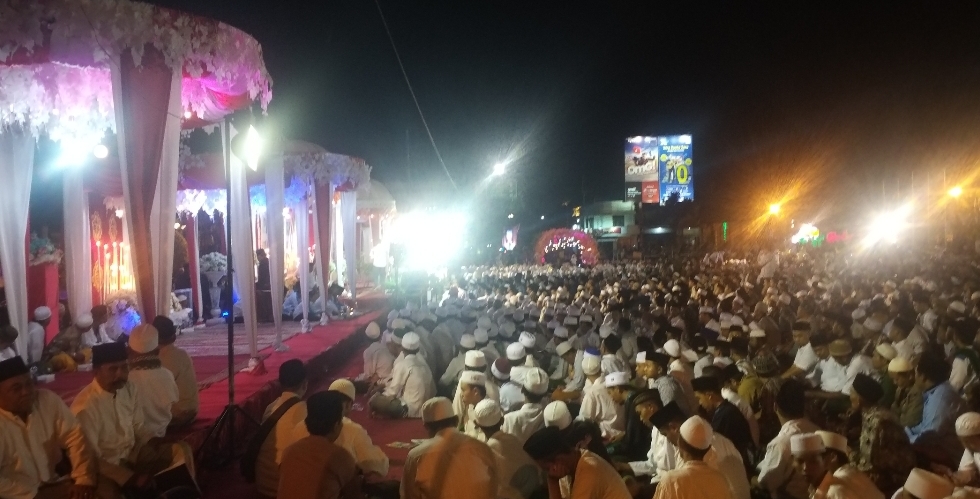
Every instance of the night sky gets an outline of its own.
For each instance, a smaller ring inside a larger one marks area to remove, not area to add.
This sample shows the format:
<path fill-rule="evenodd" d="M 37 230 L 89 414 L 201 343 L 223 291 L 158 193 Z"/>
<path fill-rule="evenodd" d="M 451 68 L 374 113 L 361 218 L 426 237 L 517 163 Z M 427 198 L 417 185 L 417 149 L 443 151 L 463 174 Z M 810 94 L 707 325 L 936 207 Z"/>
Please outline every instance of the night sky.
<path fill-rule="evenodd" d="M 698 210 L 703 221 L 749 218 L 795 187 L 804 186 L 786 205 L 801 217 L 849 217 L 857 208 L 890 202 L 891 197 L 947 175 L 960 177 L 977 166 L 980 146 L 980 2 L 800 2 L 704 2 L 380 1 L 441 155 L 464 197 L 471 196 L 497 160 L 516 157 L 511 169 L 522 189 L 525 217 L 564 212 L 561 203 L 623 198 L 623 144 L 626 136 L 691 133 L 694 137 L 694 171 Z M 224 1 L 177 0 L 152 2 L 223 20 L 250 33 L 263 45 L 266 64 L 275 82 L 271 109 L 285 136 L 316 142 L 332 151 L 366 158 L 381 182 L 446 181 L 412 101 L 373 1 Z"/>

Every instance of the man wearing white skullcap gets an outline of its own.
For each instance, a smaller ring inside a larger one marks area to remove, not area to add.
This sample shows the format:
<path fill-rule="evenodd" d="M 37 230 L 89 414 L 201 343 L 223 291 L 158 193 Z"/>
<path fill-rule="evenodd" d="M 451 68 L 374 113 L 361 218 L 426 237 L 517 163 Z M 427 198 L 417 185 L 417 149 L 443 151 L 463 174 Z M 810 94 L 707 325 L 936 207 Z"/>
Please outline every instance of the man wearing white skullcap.
<path fill-rule="evenodd" d="M 410 451 L 406 459 L 400 489 L 400 498 L 405 499 L 457 499 L 464 490 L 465 496 L 480 499 L 498 499 L 499 475 L 495 457 L 488 446 L 457 431 L 458 419 L 453 412 L 452 404 L 448 398 L 436 397 L 426 401 L 419 411 L 426 429 L 431 437 Z"/>
<path fill-rule="evenodd" d="M 625 427 L 625 418 L 624 409 L 613 401 L 606 388 L 600 367 L 600 360 L 593 356 L 587 356 L 583 359 L 582 367 L 586 377 L 585 387 L 582 393 L 582 400 L 578 419 L 595 422 L 599 427 L 605 440 L 617 440 L 622 437 Z"/>
<path fill-rule="evenodd" d="M 487 397 L 486 385 L 487 381 L 486 375 L 482 372 L 467 370 L 461 374 L 456 396 L 459 400 L 458 404 L 454 399 L 454 411 L 460 420 L 458 429 L 467 435 L 484 442 L 486 437 L 476 428 L 474 409 L 477 404 L 483 400 L 492 400 Z"/>
<path fill-rule="evenodd" d="M 473 331 L 473 334 L 477 350 L 483 353 L 488 364 L 492 364 L 496 359 L 500 357 L 500 354 L 494 345 L 490 344 L 489 328 L 483 328 L 479 327 Z"/>
<path fill-rule="evenodd" d="M 365 328 L 365 335 L 372 341 L 363 353 L 363 359 L 364 371 L 358 377 L 356 381 L 366 385 L 368 392 L 377 386 L 383 386 L 391 378 L 395 359 L 386 345 L 381 343 L 381 331 L 379 325 L 373 321 Z"/>
<path fill-rule="evenodd" d="M 91 356 L 91 345 L 85 346 L 83 335 L 90 332 L 96 325 L 92 314 L 84 313 L 76 317 L 73 323 L 55 336 L 44 349 L 42 359 L 48 361 L 53 371 L 58 372 L 71 372 L 77 370 L 78 364 L 84 364 L 90 362 Z"/>
<path fill-rule="evenodd" d="M 519 499 L 528 498 L 544 484 L 544 475 L 542 470 L 526 453 L 517 437 L 501 430 L 504 416 L 498 404 L 494 400 L 485 399 L 474 407 L 475 423 L 496 458 L 500 487 L 500 499 Z"/>
<path fill-rule="evenodd" d="M 458 382 L 460 373 L 465 369 L 465 356 L 467 352 L 476 348 L 476 344 L 474 336 L 470 334 L 463 334 L 460 338 L 456 355 L 451 361 L 439 380 L 438 386 L 440 393 L 452 394 Z"/>
<path fill-rule="evenodd" d="M 421 345 L 417 333 L 409 332 L 402 337 L 400 347 L 404 356 L 402 360 L 395 363 L 391 381 L 388 382 L 383 393 L 376 394 L 369 401 L 369 405 L 373 411 L 389 417 L 398 418 L 402 417 L 415 418 L 420 417 L 423 403 L 435 395 L 436 389 L 432 374 L 426 362 L 417 355 Z"/>
<path fill-rule="evenodd" d="M 506 346 L 506 356 L 511 366 L 510 378 L 517 384 L 522 385 L 526 373 L 531 367 L 526 365 L 527 351 L 521 343 L 517 342 L 513 342 Z"/>
<path fill-rule="evenodd" d="M 908 359 L 898 356 L 888 363 L 888 375 L 895 388 L 894 398 L 891 407 L 900 424 L 905 427 L 911 427 L 919 424 L 922 420 L 923 406 L 922 387 L 916 382 L 914 368 Z"/>
<path fill-rule="evenodd" d="M 143 430 L 146 434 L 163 438 L 172 419 L 172 405 L 179 401 L 179 390 L 173 374 L 162 366 L 159 356 L 159 332 L 152 324 L 140 324 L 131 330 L 128 342 L 129 364 L 129 383 L 133 384 L 137 394 L 136 400 L 143 414 Z"/>
<path fill-rule="evenodd" d="M 545 426 L 555 426 L 562 430 L 569 427 L 572 422 L 572 418 L 566 404 L 561 401 L 553 401 L 546 406 L 544 412 L 544 418 Z"/>
<path fill-rule="evenodd" d="M 544 404 L 542 403 L 548 392 L 549 379 L 547 374 L 539 368 L 529 368 L 524 377 L 523 388 L 526 403 L 519 409 L 506 415 L 503 425 L 503 430 L 514 435 L 523 444 L 531 434 L 544 426 L 543 414 Z"/>
<path fill-rule="evenodd" d="M 903 487 L 892 497 L 902 499 L 946 499 L 954 492 L 954 484 L 946 478 L 920 468 L 914 468 L 910 473 Z"/>
<path fill-rule="evenodd" d="M 28 342 L 27 346 L 28 364 L 33 364 L 40 361 L 42 357 L 45 343 L 45 332 L 51 321 L 52 313 L 49 307 L 45 306 L 41 306 L 34 310 L 34 320 L 28 324 Z"/>
<path fill-rule="evenodd" d="M 665 473 L 661 479 L 654 496 L 655 499 L 686 499 L 695 498 L 699 499 L 734 498 L 732 490 L 727 479 L 721 472 L 712 468 L 703 460 L 711 449 L 714 435 L 710 423 L 698 416 L 693 416 L 682 424 L 679 431 L 678 449 L 684 462 L 676 469 Z"/>
<path fill-rule="evenodd" d="M 980 479 L 980 413 L 974 412 L 967 412 L 958 417 L 955 423 L 956 434 L 965 449 L 957 470 L 953 471 L 942 467 L 937 468 L 957 486 L 976 485 Z"/>

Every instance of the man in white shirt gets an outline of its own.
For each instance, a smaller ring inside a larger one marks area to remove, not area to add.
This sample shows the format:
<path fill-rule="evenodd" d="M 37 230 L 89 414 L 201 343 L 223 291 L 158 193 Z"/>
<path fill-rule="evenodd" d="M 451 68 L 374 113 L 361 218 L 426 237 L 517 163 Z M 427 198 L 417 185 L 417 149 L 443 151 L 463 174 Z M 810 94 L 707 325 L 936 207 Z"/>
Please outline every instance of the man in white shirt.
<path fill-rule="evenodd" d="M 917 323 L 930 335 L 935 333 L 938 316 L 931 306 L 931 296 L 929 292 L 922 290 L 912 293 L 913 307 L 918 314 Z"/>
<path fill-rule="evenodd" d="M 625 417 L 622 413 L 622 406 L 617 405 L 610 396 L 600 372 L 599 359 L 588 355 L 583 361 L 583 369 L 587 378 L 586 387 L 583 392 L 582 401 L 579 413 L 579 419 L 595 422 L 599 427 L 604 439 L 617 440 L 622 437 L 625 427 Z M 611 375 L 614 382 L 624 381 L 625 373 L 615 373 L 620 376 Z"/>
<path fill-rule="evenodd" d="M 438 388 L 440 393 L 452 394 L 456 388 L 460 374 L 465 368 L 465 353 L 476 348 L 475 338 L 470 334 L 463 334 L 460 338 L 458 345 L 456 356 L 452 358 L 449 364 L 439 380 L 439 384 Z M 420 401 L 419 406 L 422 406 Z"/>
<path fill-rule="evenodd" d="M 7 499 L 50 499 L 68 497 L 75 499 L 96 499 L 97 465 L 81 427 L 65 403 L 53 392 L 36 388 L 27 367 L 20 356 L 0 362 L 0 497 Z M 65 449 L 73 467 L 68 481 L 56 475 L 55 467 L 62 459 Z"/>
<path fill-rule="evenodd" d="M 436 397 L 426 401 L 419 411 L 426 429 L 431 437 L 410 451 L 405 461 L 400 493 L 401 499 L 456 499 L 462 496 L 475 499 L 498 499 L 499 477 L 496 459 L 488 446 L 457 431 L 458 419 L 454 414 L 451 401 L 444 397 Z"/>
<path fill-rule="evenodd" d="M 104 328 L 105 323 L 108 321 L 109 316 L 108 307 L 104 305 L 95 305 L 92 309 L 89 315 L 91 318 L 91 322 L 88 328 L 82 328 L 81 337 L 81 342 L 82 348 L 91 348 L 97 344 L 108 343 L 113 341 L 108 335 Z"/>
<path fill-rule="evenodd" d="M 502 411 L 507 414 L 520 408 L 524 403 L 523 387 L 517 384 L 511 379 L 509 374 L 511 369 L 509 362 L 506 358 L 502 357 L 496 360 L 491 366 L 490 371 L 498 386 L 499 402 Z"/>
<path fill-rule="evenodd" d="M 499 492 L 500 499 L 528 499 L 545 483 L 543 471 L 527 454 L 515 436 L 501 430 L 504 416 L 498 404 L 494 400 L 486 399 L 476 405 L 474 409 L 474 421 L 487 444 L 493 452 L 496 459 L 500 487 Z"/>
<path fill-rule="evenodd" d="M 386 417 L 397 418 L 405 417 L 412 418 L 417 418 L 421 416 L 421 408 L 425 401 L 435 395 L 436 388 L 433 376 L 426 362 L 418 356 L 420 346 L 420 339 L 416 333 L 406 333 L 400 340 L 401 349 L 404 354 L 404 359 L 396 363 L 393 372 L 392 379 L 386 386 L 384 391 L 373 396 L 369 401 L 369 405 L 372 411 Z M 396 341 L 397 335 L 391 338 Z"/>
<path fill-rule="evenodd" d="M 363 353 L 364 371 L 357 377 L 356 382 L 364 384 L 368 392 L 372 392 L 377 386 L 382 386 L 391 378 L 394 364 L 394 358 L 387 346 L 382 343 L 380 326 L 373 321 L 365 328 L 365 335 L 372 341 Z"/>
<path fill-rule="evenodd" d="M 791 450 L 799 470 L 815 491 L 814 497 L 830 499 L 885 499 L 884 494 L 877 489 L 873 481 L 865 474 L 849 463 L 846 437 L 831 432 L 819 431 L 815 433 L 798 434 L 791 437 Z"/>
<path fill-rule="evenodd" d="M 279 469 L 285 449 L 303 436 L 297 430 L 298 426 L 303 425 L 307 414 L 306 402 L 302 401 L 308 386 L 305 367 L 300 359 L 292 359 L 283 363 L 279 368 L 278 379 L 283 391 L 281 395 L 266 408 L 262 420 L 263 424 L 287 402 L 296 399 L 281 417 L 260 447 L 255 466 L 255 482 L 257 491 L 265 497 L 276 497 L 279 485 Z"/>
<path fill-rule="evenodd" d="M 953 358 L 950 374 L 949 381 L 954 390 L 962 395 L 967 393 L 967 389 L 977 382 L 980 368 L 980 358 L 972 345 L 977 332 L 970 321 L 960 320 L 951 324 L 953 342 L 956 348 Z"/>
<path fill-rule="evenodd" d="M 821 374 L 821 390 L 830 393 L 840 393 L 844 395 L 849 395 L 855 377 L 861 373 L 871 376 L 876 372 L 870 358 L 860 354 L 854 356 L 850 341 L 842 339 L 832 341 L 829 348 L 830 358 L 822 360 L 819 367 Z"/>
<path fill-rule="evenodd" d="M 152 321 L 159 334 L 160 349 L 159 356 L 163 367 L 170 371 L 173 375 L 178 388 L 179 400 L 171 407 L 172 419 L 170 426 L 175 427 L 181 427 L 192 423 L 196 418 L 199 408 L 199 395 L 196 375 L 192 360 L 186 351 L 174 345 L 177 338 L 177 328 L 169 317 L 158 316 Z"/>
<path fill-rule="evenodd" d="M 909 319 L 899 316 L 894 321 L 888 336 L 897 352 L 897 356 L 905 358 L 910 360 L 918 358 L 926 348 L 927 344 L 927 340 L 924 335 L 922 328 Z"/>
<path fill-rule="evenodd" d="M 475 405 L 485 399 L 493 399 L 487 396 L 486 385 L 486 375 L 481 372 L 468 370 L 461 373 L 459 384 L 454 402 L 454 412 L 459 419 L 459 429 L 466 435 L 481 441 L 485 441 L 483 433 L 476 427 L 474 411 Z M 473 353 L 483 353 L 474 350 Z"/>
<path fill-rule="evenodd" d="M 354 400 L 356 395 L 353 383 L 346 379 L 339 379 L 330 384 L 329 390 L 337 392 L 345 396 L 343 407 L 343 427 L 340 434 L 335 443 L 348 451 L 359 469 L 366 475 L 374 475 L 374 479 L 380 479 L 387 475 L 389 468 L 389 459 L 380 448 L 374 445 L 369 435 L 361 425 L 353 421 L 348 417 L 352 409 Z M 305 437 L 308 433 L 305 423 L 300 423 L 297 428 L 299 438 Z"/>
<path fill-rule="evenodd" d="M 620 338 L 615 335 L 610 335 L 602 339 L 600 348 L 601 356 L 601 373 L 603 377 L 616 372 L 630 373 L 631 371 L 629 364 L 619 357 L 622 345 Z"/>
<path fill-rule="evenodd" d="M 179 401 L 179 391 L 173 375 L 170 371 L 163 367 L 159 355 L 159 333 L 152 324 L 140 324 L 131 331 L 128 342 L 129 352 L 129 380 L 134 386 L 138 395 L 137 401 L 144 416 L 144 425 L 148 434 L 157 437 L 163 437 L 172 419 L 172 406 Z"/>
<path fill-rule="evenodd" d="M 166 443 L 147 433 L 143 423 L 143 415 L 138 405 L 136 389 L 128 380 L 127 348 L 122 343 L 105 343 L 93 347 L 93 381 L 76 396 L 71 407 L 98 461 L 99 475 L 99 496 L 104 499 L 121 498 L 124 491 L 135 494 L 157 492 L 153 478 L 155 474 L 171 467 L 184 464 L 193 477 L 193 450 L 185 443 Z"/>
<path fill-rule="evenodd" d="M 549 378 L 545 372 L 539 368 L 531 368 L 526 373 L 523 387 L 523 391 L 526 401 L 521 408 L 506 415 L 502 427 L 503 431 L 516 436 L 522 445 L 533 433 L 544 426 L 543 411 L 545 405 L 544 401 L 548 391 Z"/>
<path fill-rule="evenodd" d="M 819 345 L 812 345 L 811 338 L 810 325 L 808 322 L 798 321 L 792 325 L 792 332 L 793 340 L 798 349 L 793 364 L 782 376 L 785 379 L 796 377 L 811 379 L 815 371 L 820 360 L 815 351 Z M 820 340 L 825 344 L 824 340 Z"/>
<path fill-rule="evenodd" d="M 820 429 L 805 417 L 805 387 L 800 381 L 791 379 L 786 381 L 780 388 L 776 398 L 776 411 L 782 426 L 776 437 L 768 444 L 764 458 L 758 465 L 758 482 L 760 487 L 767 489 L 773 497 L 786 497 L 796 499 L 809 499 L 808 485 L 803 476 L 795 471 L 790 439 L 794 435 L 805 433 L 812 433 Z"/>
<path fill-rule="evenodd" d="M 42 356 L 46 337 L 46 329 L 51 322 L 52 312 L 50 308 L 46 306 L 41 306 L 34 309 L 34 321 L 29 323 L 28 328 L 28 342 L 27 351 L 29 364 L 33 364 L 39 362 Z"/>

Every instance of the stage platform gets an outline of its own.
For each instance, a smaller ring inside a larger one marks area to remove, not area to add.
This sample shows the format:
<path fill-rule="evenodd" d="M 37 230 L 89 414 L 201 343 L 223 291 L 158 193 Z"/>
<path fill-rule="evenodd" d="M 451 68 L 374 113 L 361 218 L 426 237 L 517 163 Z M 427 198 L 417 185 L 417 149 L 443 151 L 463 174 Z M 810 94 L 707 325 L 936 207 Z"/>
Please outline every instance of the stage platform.
<path fill-rule="evenodd" d="M 259 420 L 266 406 L 281 394 L 277 379 L 279 366 L 287 360 L 298 358 L 306 363 L 312 386 L 319 386 L 327 375 L 346 362 L 351 355 L 362 350 L 368 342 L 362 333 L 367 324 L 387 312 L 388 297 L 381 293 L 368 293 L 358 298 L 358 309 L 364 315 L 345 321 L 336 321 L 324 326 L 315 326 L 311 333 L 301 334 L 299 323 L 285 322 L 283 335 L 289 351 L 277 353 L 272 347 L 275 337 L 274 325 L 261 325 L 259 333 L 260 356 L 267 372 L 260 374 L 237 372 L 248 364 L 248 343 L 244 336 L 237 336 L 241 326 L 236 324 L 235 361 L 235 400 L 247 416 L 240 416 L 235 420 L 236 433 L 234 441 L 239 453 L 243 450 L 248 438 L 257 428 L 249 419 Z M 191 354 L 200 388 L 200 407 L 197 419 L 190 427 L 168 433 L 168 438 L 185 440 L 194 448 L 199 450 L 199 458 L 207 458 L 209 454 L 222 454 L 226 452 L 227 438 L 217 438 L 217 445 L 202 446 L 209 431 L 228 403 L 227 350 L 227 326 L 221 325 L 193 331 L 180 336 L 176 344 Z M 92 372 L 58 373 L 54 382 L 38 385 L 58 394 L 69 404 L 81 389 L 92 380 Z"/>

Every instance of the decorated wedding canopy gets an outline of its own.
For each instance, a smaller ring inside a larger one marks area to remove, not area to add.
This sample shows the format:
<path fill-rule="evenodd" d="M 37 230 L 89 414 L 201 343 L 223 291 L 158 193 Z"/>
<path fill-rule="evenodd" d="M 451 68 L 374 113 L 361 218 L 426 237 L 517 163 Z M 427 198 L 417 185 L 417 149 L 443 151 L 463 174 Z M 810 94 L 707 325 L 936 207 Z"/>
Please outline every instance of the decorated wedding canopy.
<path fill-rule="evenodd" d="M 143 3 L 124 0 L 37 0 L 0 3 L 0 175 L 5 179 L 0 188 L 0 264 L 4 271 L 8 308 L 13 326 L 27 331 L 27 300 L 24 246 L 36 138 L 43 132 L 66 148 L 87 152 L 111 129 L 116 134 L 137 301 L 144 318 L 168 310 L 173 260 L 173 217 L 176 195 L 180 130 L 218 122 L 228 114 L 257 100 L 264 109 L 271 98 L 271 81 L 265 69 L 260 45 L 246 33 L 217 21 Z M 81 221 L 89 217 L 79 171 L 65 173 L 66 240 L 89 241 L 89 234 L 73 234 L 89 227 Z M 91 254 L 86 244 L 66 248 L 70 305 L 75 312 L 91 306 L 91 294 L 70 292 L 81 287 L 72 283 L 91 269 Z M 18 351 L 26 353 L 26 335 L 20 335 Z"/>
<path fill-rule="evenodd" d="M 567 263 L 573 255 L 582 265 L 592 266 L 596 264 L 599 255 L 596 241 L 593 237 L 579 230 L 561 228 L 547 230 L 540 235 L 535 245 L 535 262 L 546 263 L 546 257 L 550 254 L 555 253 L 562 254 L 564 258 L 558 263 Z"/>

